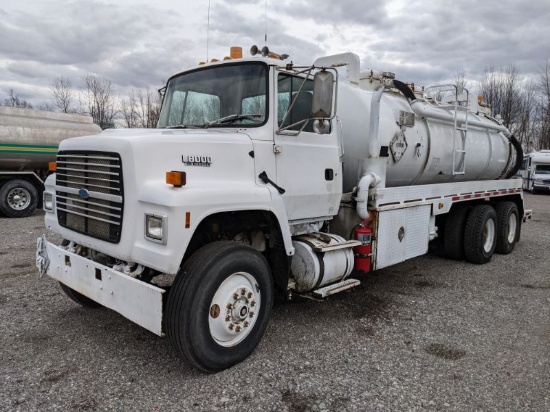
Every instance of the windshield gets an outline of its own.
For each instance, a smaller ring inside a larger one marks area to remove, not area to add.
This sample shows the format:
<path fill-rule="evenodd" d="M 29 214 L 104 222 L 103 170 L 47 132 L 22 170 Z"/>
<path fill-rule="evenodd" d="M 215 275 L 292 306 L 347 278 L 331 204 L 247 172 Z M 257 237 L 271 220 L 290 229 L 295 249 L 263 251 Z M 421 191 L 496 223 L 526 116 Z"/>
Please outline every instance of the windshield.
<path fill-rule="evenodd" d="M 256 126 L 263 125 L 267 119 L 267 65 L 260 63 L 242 63 L 210 67 L 179 75 L 169 80 L 164 99 L 159 121 L 159 128 L 212 127 L 225 127 L 237 125 Z"/>
<path fill-rule="evenodd" d="M 550 175 L 550 165 L 537 165 L 535 168 L 535 174 L 546 174 Z"/>

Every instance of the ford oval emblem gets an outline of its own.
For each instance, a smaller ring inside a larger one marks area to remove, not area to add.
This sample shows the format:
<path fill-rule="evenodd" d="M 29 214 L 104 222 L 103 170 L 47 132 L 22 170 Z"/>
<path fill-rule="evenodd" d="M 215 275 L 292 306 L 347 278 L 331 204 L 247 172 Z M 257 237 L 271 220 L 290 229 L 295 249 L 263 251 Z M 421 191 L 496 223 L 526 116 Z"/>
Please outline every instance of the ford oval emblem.
<path fill-rule="evenodd" d="M 81 188 L 78 193 L 81 198 L 84 199 L 88 199 L 89 197 L 89 193 L 87 189 Z"/>

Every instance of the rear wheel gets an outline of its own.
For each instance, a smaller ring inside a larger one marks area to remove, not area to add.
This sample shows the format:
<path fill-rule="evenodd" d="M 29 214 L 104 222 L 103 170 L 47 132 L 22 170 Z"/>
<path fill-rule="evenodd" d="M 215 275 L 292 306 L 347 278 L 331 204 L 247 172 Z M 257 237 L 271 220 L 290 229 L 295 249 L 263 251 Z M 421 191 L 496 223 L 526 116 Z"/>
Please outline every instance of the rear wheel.
<path fill-rule="evenodd" d="M 464 231 L 466 220 L 472 208 L 468 205 L 456 205 L 449 214 L 446 221 L 444 235 L 444 249 L 446 258 L 457 260 L 464 260 Z"/>
<path fill-rule="evenodd" d="M 168 296 L 166 311 L 166 327 L 168 336 L 179 354 L 197 369 L 209 373 L 217 372 L 230 367 L 240 362 L 250 355 L 260 341 L 268 322 L 273 300 L 273 286 L 270 268 L 263 255 L 251 247 L 232 241 L 221 241 L 206 245 L 197 251 L 181 268 Z"/>
<path fill-rule="evenodd" d="M 494 252 L 496 246 L 497 220 L 497 216 L 495 210 L 490 205 L 478 205 L 473 208 L 466 221 L 464 236 L 464 250 L 466 260 L 471 263 L 482 264 L 489 262 Z"/>
<path fill-rule="evenodd" d="M 33 213 L 38 204 L 38 193 L 35 187 L 30 182 L 20 179 L 16 179 L 5 183 L 0 189 L 0 211 L 8 217 L 26 217 Z"/>
<path fill-rule="evenodd" d="M 517 206 L 514 202 L 504 201 L 506 202 L 500 202 L 494 207 L 497 215 L 497 239 L 495 252 L 502 254 L 508 254 L 512 252 L 517 241 L 519 240 L 520 226 L 519 212 Z"/>

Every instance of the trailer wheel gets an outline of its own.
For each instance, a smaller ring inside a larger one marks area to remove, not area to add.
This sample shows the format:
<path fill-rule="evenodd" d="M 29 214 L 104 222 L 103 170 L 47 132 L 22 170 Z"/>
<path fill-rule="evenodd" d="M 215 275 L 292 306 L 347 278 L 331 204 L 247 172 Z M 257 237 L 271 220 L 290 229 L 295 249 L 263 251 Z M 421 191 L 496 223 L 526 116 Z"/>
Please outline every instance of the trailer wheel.
<path fill-rule="evenodd" d="M 451 211 L 448 216 L 445 224 L 444 239 L 444 249 L 446 258 L 457 260 L 464 260 L 464 229 L 466 220 L 472 208 L 470 205 L 456 205 Z"/>
<path fill-rule="evenodd" d="M 5 216 L 15 218 L 28 216 L 34 212 L 38 204 L 38 193 L 35 187 L 30 182 L 20 179 L 16 179 L 5 183 L 0 189 L 0 210 Z"/>
<path fill-rule="evenodd" d="M 273 283 L 270 269 L 266 260 L 261 253 L 250 247 L 233 241 L 221 241 L 206 245 L 193 254 L 189 260 L 181 267 L 169 294 L 166 309 L 166 328 L 168 336 L 180 356 L 184 358 L 194 367 L 204 372 L 213 373 L 226 369 L 242 361 L 251 354 L 259 342 L 267 326 L 273 302 Z"/>
<path fill-rule="evenodd" d="M 60 282 L 58 283 L 67 296 L 75 302 L 85 307 L 90 308 L 100 308 L 104 306 L 92 300 L 71 288 Z"/>
<path fill-rule="evenodd" d="M 519 239 L 520 227 L 521 222 L 519 218 L 519 212 L 517 206 L 514 202 L 504 201 L 506 202 L 500 202 L 496 204 L 495 209 L 497 216 L 497 239 L 495 251 L 496 253 L 505 254 L 511 253 L 516 243 Z"/>
<path fill-rule="evenodd" d="M 464 236 L 464 249 L 466 261 L 471 263 L 482 264 L 489 262 L 494 252 L 496 246 L 497 218 L 495 210 L 490 205 L 478 205 L 473 208 L 466 221 Z"/>

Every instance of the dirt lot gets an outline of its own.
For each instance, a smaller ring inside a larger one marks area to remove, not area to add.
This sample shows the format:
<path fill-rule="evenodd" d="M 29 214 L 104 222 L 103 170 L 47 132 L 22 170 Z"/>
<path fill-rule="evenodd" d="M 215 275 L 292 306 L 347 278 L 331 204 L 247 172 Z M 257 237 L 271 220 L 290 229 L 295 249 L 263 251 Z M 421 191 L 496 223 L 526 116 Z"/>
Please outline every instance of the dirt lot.
<path fill-rule="evenodd" d="M 86 310 L 67 298 L 52 278 L 39 280 L 34 265 L 35 241 L 43 231 L 43 212 L 27 219 L 0 219 L 0 328 L 0 410 L 205 410 L 251 410 L 306 411 L 313 410 L 408 411 L 417 410 L 550 411 L 550 271 L 548 263 L 550 240 L 550 195 L 525 195 L 526 205 L 534 210 L 534 220 L 523 227 L 521 241 L 511 255 L 495 255 L 489 264 L 478 266 L 427 255 L 379 272 L 367 278 L 361 287 L 334 296 L 323 302 L 300 299 L 290 302 L 277 302 L 267 332 L 253 355 L 247 361 L 217 375 L 202 375 L 178 359 L 169 342 L 150 333 L 110 310 Z"/>

